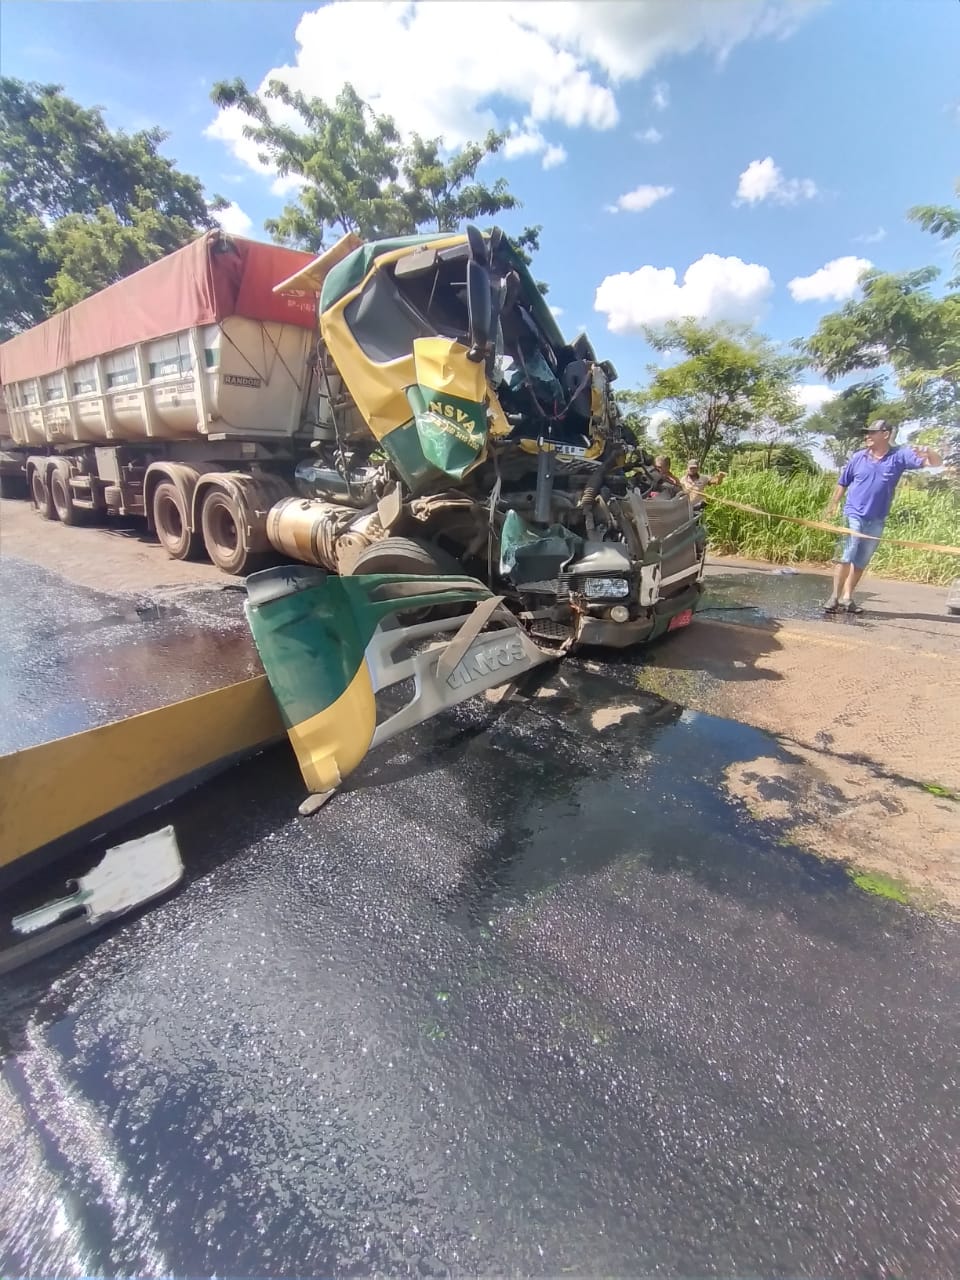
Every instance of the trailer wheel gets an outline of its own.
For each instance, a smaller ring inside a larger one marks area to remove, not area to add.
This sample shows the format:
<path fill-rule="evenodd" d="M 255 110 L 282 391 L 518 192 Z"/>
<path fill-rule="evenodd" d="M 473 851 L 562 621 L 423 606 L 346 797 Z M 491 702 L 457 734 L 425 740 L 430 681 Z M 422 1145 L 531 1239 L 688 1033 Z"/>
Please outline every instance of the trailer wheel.
<path fill-rule="evenodd" d="M 77 526 L 84 522 L 85 513 L 75 505 L 69 483 L 68 475 L 58 468 L 50 473 L 48 484 L 50 497 L 57 516 L 64 525 L 71 526 Z"/>
<path fill-rule="evenodd" d="M 158 484 L 153 494 L 152 509 L 154 527 L 159 541 L 171 558 L 179 560 L 197 559 L 201 553 L 202 539 L 196 531 L 190 529 L 185 503 L 178 487 L 169 480 Z"/>
<path fill-rule="evenodd" d="M 203 542 L 210 560 L 224 572 L 234 575 L 245 575 L 256 571 L 272 561 L 269 554 L 250 552 L 247 543 L 246 524 L 237 499 L 222 489 L 211 489 L 203 499 L 201 518 Z"/>
<path fill-rule="evenodd" d="M 37 467 L 31 472 L 30 483 L 31 503 L 44 520 L 57 520 L 57 514 L 46 479 Z"/>

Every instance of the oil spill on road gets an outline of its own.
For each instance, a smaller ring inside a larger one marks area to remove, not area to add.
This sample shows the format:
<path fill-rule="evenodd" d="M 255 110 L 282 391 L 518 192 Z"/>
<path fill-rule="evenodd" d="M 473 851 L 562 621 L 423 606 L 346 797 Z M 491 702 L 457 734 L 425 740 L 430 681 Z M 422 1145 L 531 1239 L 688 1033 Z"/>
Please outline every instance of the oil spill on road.
<path fill-rule="evenodd" d="M 118 598 L 84 589 L 38 567 L 7 557 L 0 561 L 0 703 L 5 711 L 0 723 L 0 753 L 16 750 L 213 689 L 262 672 L 242 611 L 242 594 L 200 589 L 178 595 L 176 604 L 131 597 L 118 605 Z"/>
<path fill-rule="evenodd" d="M 723 776 L 734 762 L 783 754 L 767 735 L 638 692 L 628 669 L 568 663 L 547 679 L 553 696 L 465 705 L 369 757 L 344 793 L 310 820 L 295 814 L 303 785 L 286 748 L 244 764 L 154 818 L 174 821 L 189 873 L 184 891 L 93 944 L 43 963 L 0 993 L 0 1216 L 8 1225 L 0 1265 L 17 1273 L 259 1274 L 646 1273 L 947 1274 L 956 1239 L 952 1173 L 960 1126 L 951 1102 L 958 1072 L 950 1029 L 960 958 L 956 931 L 858 891 L 841 871 L 777 843 L 777 825 L 755 821 L 727 795 Z"/>

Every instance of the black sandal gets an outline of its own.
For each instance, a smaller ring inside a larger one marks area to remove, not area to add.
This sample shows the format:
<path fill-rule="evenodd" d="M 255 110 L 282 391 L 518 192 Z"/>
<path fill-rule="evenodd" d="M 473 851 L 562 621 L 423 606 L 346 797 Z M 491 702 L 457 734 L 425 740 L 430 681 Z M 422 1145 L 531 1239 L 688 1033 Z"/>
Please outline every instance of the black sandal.
<path fill-rule="evenodd" d="M 824 613 L 835 614 L 839 612 L 842 607 L 840 603 L 835 599 L 825 604 L 823 608 Z"/>
<path fill-rule="evenodd" d="M 843 606 L 848 614 L 859 615 L 863 614 L 864 611 L 862 607 L 858 605 L 855 601 L 851 600 Z"/>

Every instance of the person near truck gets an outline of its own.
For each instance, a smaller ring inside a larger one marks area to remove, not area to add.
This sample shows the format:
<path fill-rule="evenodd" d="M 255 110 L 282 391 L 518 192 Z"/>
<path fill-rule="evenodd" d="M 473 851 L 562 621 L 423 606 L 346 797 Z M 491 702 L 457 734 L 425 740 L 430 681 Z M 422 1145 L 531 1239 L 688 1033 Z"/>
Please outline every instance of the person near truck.
<path fill-rule="evenodd" d="M 697 501 L 708 487 L 719 484 L 725 478 L 725 473 L 721 472 L 714 476 L 704 474 L 700 471 L 698 459 L 689 459 L 686 471 L 679 482 L 690 498 Z"/>
<path fill-rule="evenodd" d="M 852 535 L 860 532 L 868 537 L 848 536 L 843 543 L 834 574 L 832 595 L 824 607 L 827 613 L 845 612 L 859 614 L 864 610 L 854 601 L 854 592 L 878 544 L 901 476 L 907 471 L 941 465 L 943 459 L 935 450 L 921 446 L 897 446 L 892 444 L 893 431 L 889 423 L 879 419 L 866 427 L 864 434 L 865 447 L 852 455 L 840 472 L 837 485 L 825 511 L 825 519 L 833 519 L 843 497 L 846 523 Z"/>
<path fill-rule="evenodd" d="M 655 466 L 665 482 L 679 489 L 680 487 L 680 481 L 672 474 L 671 467 L 671 458 L 667 455 L 657 455 L 654 460 Z"/>

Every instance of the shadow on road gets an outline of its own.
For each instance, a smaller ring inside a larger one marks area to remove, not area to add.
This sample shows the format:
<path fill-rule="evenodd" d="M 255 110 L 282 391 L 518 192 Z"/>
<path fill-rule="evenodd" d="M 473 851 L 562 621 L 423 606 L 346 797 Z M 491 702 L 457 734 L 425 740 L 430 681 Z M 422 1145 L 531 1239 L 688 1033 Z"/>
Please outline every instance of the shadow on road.
<path fill-rule="evenodd" d="M 764 620 L 751 624 L 700 618 L 684 633 L 669 637 L 668 643 L 652 646 L 648 656 L 649 665 L 660 670 L 686 671 L 732 682 L 751 681 L 780 681 L 784 677 L 779 673 L 757 665 L 760 660 L 783 649 L 776 635 L 781 628 L 778 622 Z"/>

